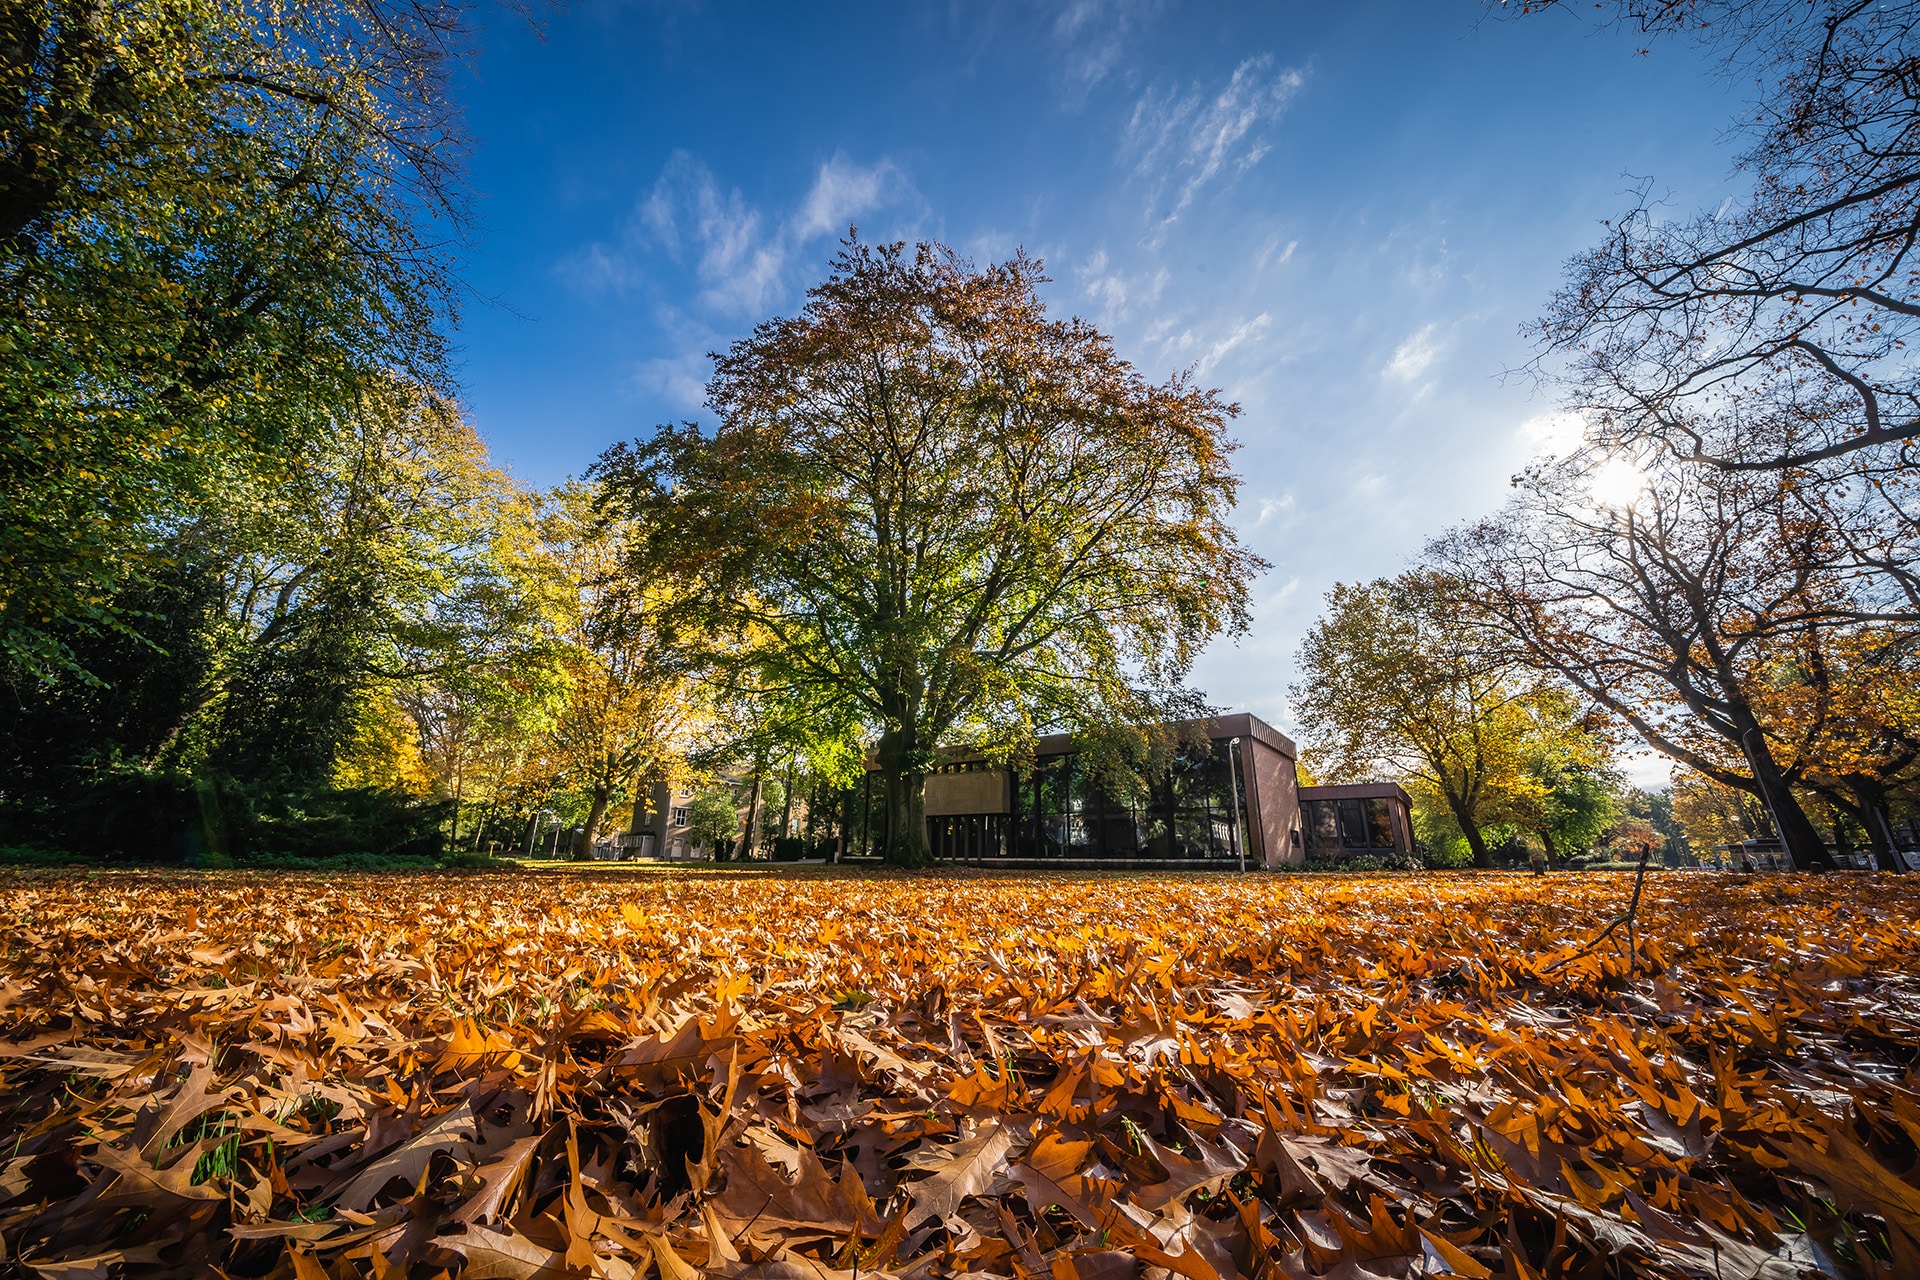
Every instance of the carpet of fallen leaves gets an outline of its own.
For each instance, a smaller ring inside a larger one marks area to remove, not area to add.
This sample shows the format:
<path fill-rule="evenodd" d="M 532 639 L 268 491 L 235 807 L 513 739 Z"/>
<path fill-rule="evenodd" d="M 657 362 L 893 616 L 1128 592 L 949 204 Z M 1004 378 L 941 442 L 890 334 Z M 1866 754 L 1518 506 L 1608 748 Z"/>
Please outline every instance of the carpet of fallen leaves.
<path fill-rule="evenodd" d="M 0 1268 L 41 1276 L 522 1277 L 1046 1277 L 1050 1280 L 1265 1280 L 1297 1277 L 1920 1276 L 1920 877 L 1650 876 L 1631 969 L 1623 932 L 1578 955 L 1628 897 L 1628 876 L 903 877 L 644 872 L 403 877 L 17 873 L 0 878 L 7 922 L 0 971 Z"/>

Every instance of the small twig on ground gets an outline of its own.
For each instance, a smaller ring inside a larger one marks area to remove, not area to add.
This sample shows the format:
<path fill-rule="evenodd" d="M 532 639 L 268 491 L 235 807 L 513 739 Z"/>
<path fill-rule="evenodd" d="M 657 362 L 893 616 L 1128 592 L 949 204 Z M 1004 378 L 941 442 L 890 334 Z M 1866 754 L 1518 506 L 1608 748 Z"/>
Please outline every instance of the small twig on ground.
<path fill-rule="evenodd" d="M 1649 859 L 1649 851 L 1642 850 L 1636 871 L 1633 892 L 1626 910 L 1610 922 L 1605 929 L 1578 951 L 1547 966 L 1542 972 L 1550 972 L 1556 968 L 1593 952 L 1623 925 L 1627 929 L 1629 958 L 1629 972 L 1632 973 L 1637 965 L 1637 935 L 1636 930 L 1637 912 Z"/>

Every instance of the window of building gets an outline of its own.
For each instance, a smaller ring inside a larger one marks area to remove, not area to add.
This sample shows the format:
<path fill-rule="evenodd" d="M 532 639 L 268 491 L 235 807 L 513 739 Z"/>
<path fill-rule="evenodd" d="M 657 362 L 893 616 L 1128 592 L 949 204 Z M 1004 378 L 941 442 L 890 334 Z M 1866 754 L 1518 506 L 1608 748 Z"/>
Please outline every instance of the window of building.
<path fill-rule="evenodd" d="M 1356 799 L 1337 801 L 1340 842 L 1343 848 L 1368 848 L 1368 837 L 1363 815 L 1362 801 Z"/>
<path fill-rule="evenodd" d="M 1013 782 L 1014 809 L 1008 829 L 1007 852 L 1016 857 L 1145 858 L 1158 860 L 1231 859 L 1247 850 L 1245 779 L 1238 762 L 1228 763 L 1229 743 L 1220 742 L 1178 760 L 1159 778 L 1117 779 L 1096 777 L 1074 754 L 1041 757 L 1032 769 L 1018 771 Z M 1232 787 L 1236 779 L 1241 787 L 1236 806 Z"/>
<path fill-rule="evenodd" d="M 1310 812 L 1308 816 L 1309 841 L 1316 848 L 1333 848 L 1339 846 L 1337 803 L 1330 801 L 1311 801 L 1308 805 Z"/>
<path fill-rule="evenodd" d="M 1394 848 L 1396 843 L 1389 802 L 1383 798 L 1369 798 L 1364 803 L 1370 846 L 1376 848 Z"/>
<path fill-rule="evenodd" d="M 1302 805 L 1307 845 L 1320 852 L 1366 849 L 1392 849 L 1398 847 L 1392 801 L 1386 798 L 1311 800 Z"/>
<path fill-rule="evenodd" d="M 689 808 L 684 806 L 676 806 L 671 808 L 670 815 L 670 825 L 676 827 L 684 827 L 688 825 L 689 819 Z"/>

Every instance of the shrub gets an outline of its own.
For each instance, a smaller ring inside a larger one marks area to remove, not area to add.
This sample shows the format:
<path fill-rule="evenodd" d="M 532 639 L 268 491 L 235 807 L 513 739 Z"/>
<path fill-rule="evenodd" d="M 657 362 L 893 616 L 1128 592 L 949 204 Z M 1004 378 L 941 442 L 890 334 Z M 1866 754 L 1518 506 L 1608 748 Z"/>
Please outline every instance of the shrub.
<path fill-rule="evenodd" d="M 833 842 L 825 840 L 811 840 L 798 836 L 776 838 L 771 845 L 771 857 L 773 861 L 790 862 L 806 859 L 830 857 Z"/>
<path fill-rule="evenodd" d="M 0 840 L 26 848 L 54 848 L 85 861 L 168 863 L 205 867 L 263 864 L 262 859 L 314 860 L 344 855 L 411 858 L 431 866 L 444 849 L 443 831 L 450 805 L 423 801 L 404 792 L 373 789 L 288 789 L 206 773 L 121 768 L 102 770 L 48 798 L 0 806 Z"/>

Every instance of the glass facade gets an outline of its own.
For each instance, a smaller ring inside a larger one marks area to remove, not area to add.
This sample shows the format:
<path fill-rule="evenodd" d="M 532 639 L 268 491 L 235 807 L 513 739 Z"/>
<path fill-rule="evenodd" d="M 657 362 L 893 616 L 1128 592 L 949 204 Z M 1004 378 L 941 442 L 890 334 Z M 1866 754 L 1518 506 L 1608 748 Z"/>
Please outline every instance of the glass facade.
<path fill-rule="evenodd" d="M 1074 753 L 1040 757 L 1030 769 L 1012 771 L 1011 813 L 943 815 L 928 818 L 931 851 L 936 860 L 989 863 L 998 859 L 1074 859 L 1237 862 L 1243 849 L 1251 859 L 1258 852 L 1248 846 L 1245 759 L 1228 739 L 1180 756 L 1159 778 L 1135 778 L 1122 787 L 1102 786 Z M 870 773 L 843 802 L 848 854 L 878 853 L 885 843 L 885 817 L 878 773 Z M 974 772 L 993 768 L 981 761 L 941 764 L 935 773 Z M 1238 780 L 1238 830 L 1232 781 Z"/>
<path fill-rule="evenodd" d="M 1230 742 L 1222 741 L 1182 756 L 1159 778 L 1136 777 L 1119 786 L 1102 782 L 1073 754 L 1040 757 L 1031 769 L 1013 772 L 1010 816 L 958 817 L 932 820 L 935 857 L 971 860 L 996 858 L 1063 859 L 1237 860 L 1247 846 L 1245 780 L 1238 758 L 1229 766 Z M 1238 829 L 1233 783 L 1238 775 Z"/>
<path fill-rule="evenodd" d="M 1384 798 L 1311 800 L 1303 802 L 1303 820 L 1309 847 L 1320 852 L 1343 850 L 1384 850 L 1397 848 L 1392 801 Z"/>

